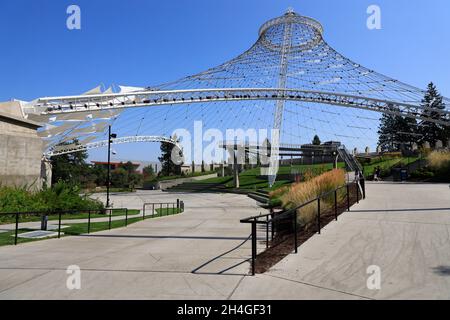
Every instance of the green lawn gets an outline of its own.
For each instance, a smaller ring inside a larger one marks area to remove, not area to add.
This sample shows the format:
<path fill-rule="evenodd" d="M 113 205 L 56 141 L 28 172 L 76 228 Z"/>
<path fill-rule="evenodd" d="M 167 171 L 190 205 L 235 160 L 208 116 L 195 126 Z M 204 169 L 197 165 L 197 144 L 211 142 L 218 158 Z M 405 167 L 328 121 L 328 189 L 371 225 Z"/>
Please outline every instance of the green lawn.
<path fill-rule="evenodd" d="M 383 170 L 389 170 L 393 167 L 403 162 L 404 164 L 408 164 L 408 158 L 404 158 L 400 157 L 399 158 L 395 158 L 389 159 L 379 162 L 363 166 L 363 169 L 366 177 L 373 175 L 375 170 L 378 166 Z M 409 163 L 412 163 L 420 159 L 417 157 L 410 157 L 409 159 Z"/>
<path fill-rule="evenodd" d="M 164 208 L 155 208 L 155 210 L 157 213 L 154 217 L 160 216 L 164 216 L 177 214 L 182 212 L 181 209 L 182 208 L 173 208 L 171 207 L 167 208 L 162 207 Z"/>
<path fill-rule="evenodd" d="M 76 235 L 87 234 L 88 230 L 88 223 L 78 223 L 76 224 L 64 224 L 67 228 L 61 229 L 61 237 Z M 111 221 L 111 229 L 120 228 L 143 220 L 143 217 L 132 217 L 140 212 L 138 210 L 128 210 L 133 213 L 127 221 L 124 219 Z M 156 215 L 146 215 L 145 219 L 151 219 L 181 213 L 181 209 L 173 208 L 156 208 Z M 0 233 L 0 246 L 7 245 L 14 245 L 14 239 L 15 231 L 9 231 L 7 232 Z M 90 225 L 90 233 L 102 231 L 109 229 L 109 220 L 104 222 L 92 222 Z M 18 238 L 18 244 L 35 241 L 51 239 L 50 238 L 40 239 L 28 239 Z M 30 229 L 18 229 L 18 234 L 26 232 L 35 231 Z M 105 217 L 103 214 L 101 217 Z"/>
<path fill-rule="evenodd" d="M 272 188 L 269 188 L 267 179 L 260 177 L 261 170 L 259 167 L 244 171 L 239 176 L 241 190 L 252 190 L 263 189 L 269 191 L 274 190 L 284 185 L 291 183 L 289 180 L 277 180 Z M 296 171 L 300 173 L 310 170 L 314 172 L 316 170 L 323 170 L 327 171 L 333 169 L 333 163 L 327 164 L 303 165 L 284 166 L 280 167 L 278 173 L 280 175 L 286 175 Z M 233 178 L 229 176 L 225 177 L 220 177 L 194 182 L 200 184 L 220 184 L 226 187 L 226 189 L 234 189 Z M 346 164 L 342 163 L 338 163 L 338 168 L 344 168 Z"/>

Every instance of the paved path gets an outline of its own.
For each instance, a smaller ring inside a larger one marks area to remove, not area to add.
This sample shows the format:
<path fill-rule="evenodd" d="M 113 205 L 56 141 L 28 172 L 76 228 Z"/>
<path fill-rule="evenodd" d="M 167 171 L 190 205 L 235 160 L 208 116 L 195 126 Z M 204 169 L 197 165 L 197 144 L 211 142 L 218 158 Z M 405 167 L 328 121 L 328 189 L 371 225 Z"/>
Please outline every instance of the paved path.
<path fill-rule="evenodd" d="M 163 201 L 177 197 L 185 201 L 186 212 L 182 214 L 139 222 L 124 228 L 96 233 L 89 236 L 78 236 L 27 243 L 16 246 L 0 247 L 0 299 L 30 298 L 35 299 L 167 299 L 227 299 L 233 292 L 249 269 L 247 259 L 250 254 L 250 244 L 246 240 L 250 234 L 249 226 L 240 224 L 239 219 L 260 213 L 255 201 L 241 195 L 225 194 L 181 194 L 177 195 L 158 192 L 144 192 L 139 195 L 146 201 Z M 66 270 L 69 265 L 78 265 L 82 271 L 82 289 L 70 291 L 66 286 L 67 275 Z M 128 198 L 135 201 L 135 196 Z M 124 202 L 127 196 L 122 195 Z"/>
<path fill-rule="evenodd" d="M 448 185 L 367 183 L 368 198 L 325 228 L 321 235 L 314 236 L 301 247 L 298 255 L 290 255 L 265 274 L 254 277 L 246 276 L 249 266 L 246 260 L 250 256 L 249 230 L 249 226 L 239 224 L 239 219 L 259 212 L 252 200 L 239 195 L 195 194 L 178 196 L 186 202 L 186 212 L 180 215 L 136 223 L 127 228 L 111 230 L 84 237 L 69 237 L 0 248 L 0 299 L 32 298 L 57 299 L 415 299 L 450 299 L 450 190 Z M 74 263 L 82 268 L 82 289 L 70 291 L 66 287 L 66 267 Z M 372 265 L 380 266 L 381 273 L 381 290 L 368 290 L 366 284 L 367 278 L 366 269 Z M 153 193 L 139 196 L 154 198 L 174 197 L 173 194 Z"/>
<path fill-rule="evenodd" d="M 352 212 L 343 214 L 337 222 L 333 222 L 326 227 L 321 235 L 314 236 L 301 247 L 298 255 L 290 255 L 265 274 L 254 277 L 246 277 L 234 293 L 233 298 L 238 299 L 254 298 L 259 299 L 444 299 L 450 299 L 450 189 L 448 185 L 375 183 L 368 183 L 367 190 L 368 198 L 352 208 Z M 381 290 L 369 290 L 366 285 L 368 276 L 367 268 L 372 265 L 380 266 L 381 273 Z"/>

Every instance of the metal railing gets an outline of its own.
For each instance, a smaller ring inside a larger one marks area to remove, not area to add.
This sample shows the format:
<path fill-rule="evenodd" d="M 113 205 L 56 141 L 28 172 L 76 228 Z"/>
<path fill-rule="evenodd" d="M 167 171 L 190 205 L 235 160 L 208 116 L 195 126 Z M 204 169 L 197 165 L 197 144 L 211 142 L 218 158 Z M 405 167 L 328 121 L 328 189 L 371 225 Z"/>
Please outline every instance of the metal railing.
<path fill-rule="evenodd" d="M 143 206 L 143 210 L 142 208 L 143 215 L 142 219 L 145 220 L 146 216 L 146 208 L 150 206 L 151 206 L 151 217 L 155 216 L 155 212 L 159 211 L 159 215 L 157 213 L 157 216 L 163 216 L 171 215 L 179 213 L 184 212 L 184 202 L 177 198 L 176 202 L 164 202 L 144 203 Z M 173 213 L 170 213 L 170 209 L 172 209 L 171 212 Z"/>
<path fill-rule="evenodd" d="M 257 225 L 261 225 L 265 226 L 265 235 L 266 249 L 268 249 L 271 242 L 273 245 L 277 230 L 276 223 L 283 220 L 288 221 L 292 221 L 293 230 L 292 231 L 294 240 L 293 243 L 293 251 L 298 254 L 298 224 L 297 219 L 299 210 L 309 205 L 316 203 L 317 205 L 317 218 L 316 216 L 317 233 L 320 234 L 322 229 L 321 220 L 321 203 L 323 199 L 332 196 L 334 197 L 334 203 L 332 207 L 335 221 L 337 221 L 339 213 L 339 204 L 343 204 L 338 202 L 338 192 L 344 189 L 346 190 L 344 201 L 345 209 L 349 212 L 352 204 L 351 186 L 352 188 L 354 185 L 355 203 L 359 203 L 360 200 L 365 199 L 366 195 L 365 186 L 365 180 L 361 177 L 360 179 L 339 187 L 334 190 L 328 192 L 320 195 L 317 197 L 294 208 L 276 214 L 273 210 L 268 214 L 250 217 L 240 220 L 241 223 L 246 223 L 251 224 L 252 253 L 251 256 L 251 271 L 252 275 L 255 275 L 257 252 Z M 269 232 L 272 235 L 269 237 Z"/>
<path fill-rule="evenodd" d="M 19 226 L 20 223 L 26 223 L 41 222 L 41 228 L 37 229 L 23 228 L 36 231 L 41 230 L 47 231 L 47 222 L 57 220 L 58 225 L 57 234 L 57 238 L 61 237 L 62 222 L 63 216 L 78 215 L 86 215 L 79 218 L 66 218 L 66 220 L 86 220 L 87 225 L 86 230 L 88 234 L 91 232 L 91 219 L 93 214 L 101 215 L 102 217 L 98 216 L 94 218 L 108 218 L 108 230 L 112 229 L 112 219 L 114 212 L 122 212 L 125 217 L 124 225 L 127 226 L 129 213 L 127 208 L 109 208 L 105 209 L 72 210 L 62 210 L 40 211 L 16 212 L 1 212 L 0 217 L 10 216 L 14 217 L 14 245 L 18 244 Z M 30 217 L 37 216 L 41 218 L 38 220 L 29 220 L 21 221 L 20 216 L 25 217 Z M 49 215 L 53 217 L 57 216 L 57 219 L 48 220 Z"/>

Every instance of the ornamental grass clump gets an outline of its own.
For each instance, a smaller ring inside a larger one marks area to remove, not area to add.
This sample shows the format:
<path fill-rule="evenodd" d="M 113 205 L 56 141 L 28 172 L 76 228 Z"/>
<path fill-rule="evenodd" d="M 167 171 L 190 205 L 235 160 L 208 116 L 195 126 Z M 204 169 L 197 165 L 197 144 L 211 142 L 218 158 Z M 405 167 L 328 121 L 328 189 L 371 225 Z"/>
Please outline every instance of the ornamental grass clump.
<path fill-rule="evenodd" d="M 435 170 L 439 170 L 448 167 L 450 164 L 450 151 L 432 151 L 427 157 L 428 162 L 430 167 Z"/>
<path fill-rule="evenodd" d="M 345 172 L 341 169 L 334 169 L 336 170 L 329 171 L 311 179 L 311 180 L 301 183 L 293 185 L 286 193 L 281 196 L 281 200 L 284 208 L 291 209 L 301 205 L 316 198 L 320 195 L 330 192 L 345 184 Z M 312 203 L 299 209 L 298 210 L 298 223 L 303 226 L 307 226 L 314 222 L 317 216 L 317 203 Z M 334 194 L 331 194 L 321 200 L 321 210 L 327 210 L 334 204 Z M 338 202 L 342 199 L 346 192 L 341 189 L 338 193 Z"/>

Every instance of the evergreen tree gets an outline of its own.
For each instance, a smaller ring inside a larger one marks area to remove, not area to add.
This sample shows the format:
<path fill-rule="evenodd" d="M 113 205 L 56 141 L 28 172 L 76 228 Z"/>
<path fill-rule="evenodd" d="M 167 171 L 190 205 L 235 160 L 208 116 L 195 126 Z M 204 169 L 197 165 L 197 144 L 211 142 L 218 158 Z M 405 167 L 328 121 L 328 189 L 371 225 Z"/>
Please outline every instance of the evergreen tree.
<path fill-rule="evenodd" d="M 403 147 L 406 149 L 412 149 L 412 146 L 417 140 L 415 133 L 417 126 L 416 120 L 409 118 L 400 116 L 393 114 L 388 114 L 384 113 L 382 116 L 378 132 L 379 136 L 378 144 L 383 152 L 390 151 L 388 152 L 399 151 Z M 387 107 L 392 111 L 396 111 L 394 106 L 391 105 Z"/>
<path fill-rule="evenodd" d="M 422 111 L 422 115 L 436 120 L 445 120 L 445 115 L 439 111 L 445 110 L 445 106 L 443 102 L 443 97 L 439 93 L 435 85 L 431 82 L 428 86 L 427 92 L 426 92 L 421 105 L 425 109 Z M 443 125 L 431 122 L 426 121 L 422 121 L 419 126 L 419 131 L 422 136 L 418 143 L 422 144 L 428 141 L 432 148 L 435 148 L 437 141 L 440 140 L 445 144 L 447 144 L 449 140 L 449 130 Z"/>
<path fill-rule="evenodd" d="M 312 144 L 316 146 L 320 146 L 320 145 L 322 142 L 317 134 L 316 134 L 313 139 Z"/>
<path fill-rule="evenodd" d="M 321 141 L 318 135 L 315 135 L 312 142 L 313 145 L 321 145 Z"/>
<path fill-rule="evenodd" d="M 161 156 L 159 157 L 158 158 L 161 163 L 162 167 L 161 168 L 160 175 L 165 176 L 176 175 L 180 175 L 181 173 L 181 166 L 176 164 L 172 161 L 172 150 L 176 147 L 172 144 L 167 142 L 161 142 L 160 151 L 161 149 Z M 172 139 L 176 140 L 176 137 Z"/>

